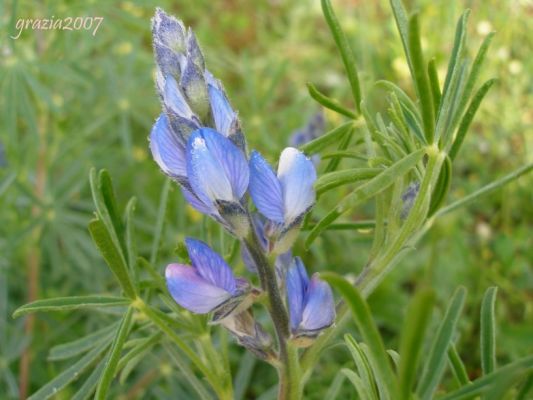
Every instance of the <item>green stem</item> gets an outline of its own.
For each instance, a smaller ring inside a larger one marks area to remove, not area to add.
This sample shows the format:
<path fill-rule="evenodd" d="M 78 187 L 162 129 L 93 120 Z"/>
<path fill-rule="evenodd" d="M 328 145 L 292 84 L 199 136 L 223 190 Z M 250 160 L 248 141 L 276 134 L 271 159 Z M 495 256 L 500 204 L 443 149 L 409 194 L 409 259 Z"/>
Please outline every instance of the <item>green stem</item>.
<path fill-rule="evenodd" d="M 283 400 L 296 400 L 300 399 L 300 388 L 298 356 L 288 342 L 290 334 L 288 314 L 283 301 L 278 285 L 275 270 L 270 264 L 264 252 L 254 229 L 251 229 L 250 235 L 242 241 L 248 250 L 257 267 L 259 277 L 262 289 L 266 291 L 269 301 L 269 305 L 268 310 L 274 326 L 278 343 L 280 366 L 278 367 L 279 381 L 279 388 L 278 399 Z M 249 222 L 252 224 L 251 217 Z"/>

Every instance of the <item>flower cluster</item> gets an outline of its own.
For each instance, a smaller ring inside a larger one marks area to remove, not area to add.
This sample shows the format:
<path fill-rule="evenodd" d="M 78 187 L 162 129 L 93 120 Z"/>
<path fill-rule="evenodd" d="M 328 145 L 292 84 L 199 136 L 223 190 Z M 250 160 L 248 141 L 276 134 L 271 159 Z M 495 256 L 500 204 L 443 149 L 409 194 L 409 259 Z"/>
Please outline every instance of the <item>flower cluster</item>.
<path fill-rule="evenodd" d="M 295 341 L 303 342 L 316 336 L 334 322 L 335 310 L 331 288 L 315 275 L 310 280 L 300 259 L 291 257 L 291 248 L 299 231 L 304 217 L 314 204 L 316 172 L 313 162 L 296 148 L 288 147 L 281 154 L 276 172 L 258 152 L 254 151 L 248 156 L 245 140 L 237 114 L 230 104 L 222 85 L 206 68 L 203 55 L 192 31 L 186 29 L 182 22 L 158 9 L 153 19 L 153 46 L 157 65 L 156 84 L 162 103 L 162 112 L 152 128 L 149 141 L 153 157 L 163 172 L 179 184 L 185 198 L 196 210 L 213 218 L 243 243 L 245 264 L 253 264 L 251 269 L 257 270 L 256 262 L 250 253 L 259 254 L 266 260 L 268 254 L 278 255 L 282 266 L 278 271 L 275 290 L 284 292 L 284 312 L 289 315 L 291 335 Z M 272 357 L 270 337 L 254 319 L 250 307 L 260 292 L 244 279 L 235 277 L 229 265 L 205 243 L 189 238 L 186 243 L 191 265 L 171 264 L 167 266 L 166 275 L 168 290 L 178 304 L 194 313 L 212 313 L 212 322 L 221 324 L 236 336 L 239 342 L 261 358 L 268 359 Z M 262 288 L 266 287 L 264 274 L 259 274 Z M 256 212 L 250 212 L 249 197 L 253 202 Z"/>

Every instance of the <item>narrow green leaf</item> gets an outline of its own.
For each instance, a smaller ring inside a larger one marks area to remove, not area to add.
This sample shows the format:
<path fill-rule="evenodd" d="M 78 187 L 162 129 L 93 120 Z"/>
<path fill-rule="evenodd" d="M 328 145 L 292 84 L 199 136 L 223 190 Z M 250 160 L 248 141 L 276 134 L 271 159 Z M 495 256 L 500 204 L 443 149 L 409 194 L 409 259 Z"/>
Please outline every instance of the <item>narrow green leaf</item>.
<path fill-rule="evenodd" d="M 360 87 L 354 54 L 352 49 L 348 42 L 348 41 L 342 30 L 329 0 L 321 0 L 322 8 L 326 21 L 332 33 L 332 34 L 342 58 L 349 82 L 351 87 L 356 109 L 358 112 L 360 111 L 361 95 Z"/>
<path fill-rule="evenodd" d="M 234 379 L 234 400 L 241 400 L 245 399 L 245 396 L 251 380 L 257 360 L 250 352 L 246 352 L 241 358 L 237 372 Z"/>
<path fill-rule="evenodd" d="M 447 96 L 453 77 L 456 72 L 458 63 L 463 50 L 466 37 L 466 24 L 471 10 L 465 10 L 457 22 L 453 47 L 452 52 L 448 66 L 447 72 L 442 92 L 443 96 Z"/>
<path fill-rule="evenodd" d="M 105 307 L 122 306 L 130 304 L 130 300 L 122 297 L 103 296 L 97 295 L 92 295 L 90 296 L 76 296 L 38 300 L 34 302 L 23 305 L 14 311 L 13 318 L 17 318 L 30 313 L 39 312 L 61 311 L 65 311 L 83 308 L 98 308 Z"/>
<path fill-rule="evenodd" d="M 336 187 L 369 179 L 374 177 L 383 170 L 379 168 L 354 168 L 352 169 L 342 170 L 324 174 L 319 177 L 315 184 L 315 188 L 318 195 L 323 193 Z"/>
<path fill-rule="evenodd" d="M 473 119 L 483 99 L 495 81 L 495 79 L 491 79 L 483 84 L 476 93 L 473 98 L 468 108 L 463 116 L 461 120 L 454 139 L 451 148 L 449 152 L 449 156 L 452 161 L 454 160 L 461 147 L 468 130 Z"/>
<path fill-rule="evenodd" d="M 340 114 L 352 119 L 356 119 L 356 114 L 342 106 L 342 105 L 335 100 L 321 93 L 312 83 L 308 82 L 307 86 L 310 96 L 320 104 L 327 108 L 332 110 Z"/>
<path fill-rule="evenodd" d="M 448 350 L 448 357 L 452 371 L 453 375 L 461 386 L 468 384 L 470 381 L 465 366 L 458 353 L 454 344 L 452 344 Z"/>
<path fill-rule="evenodd" d="M 341 140 L 337 148 L 340 151 L 346 150 L 348 147 L 352 138 L 354 130 L 352 129 L 347 132 L 347 133 Z M 327 173 L 335 171 L 338 167 L 341 161 L 342 157 L 338 156 L 339 157 L 332 157 L 324 170 L 324 173 Z"/>
<path fill-rule="evenodd" d="M 520 389 L 519 393 L 517 395 L 516 400 L 526 400 L 530 397 L 527 397 L 533 388 L 533 373 L 530 373 L 526 378 Z"/>
<path fill-rule="evenodd" d="M 300 150 L 309 155 L 315 154 L 319 152 L 325 148 L 335 143 L 336 143 L 354 127 L 354 123 L 355 122 L 351 121 L 336 128 L 301 146 L 300 145 Z"/>
<path fill-rule="evenodd" d="M 96 218 L 89 223 L 89 230 L 93 240 L 103 257 L 120 284 L 126 295 L 131 298 L 136 298 L 136 293 L 130 277 L 126 263 L 122 254 L 113 241 L 108 230 L 102 221 Z"/>
<path fill-rule="evenodd" d="M 412 76 L 413 74 L 413 67 L 411 59 L 409 41 L 409 30 L 407 14 L 405 9 L 401 0 L 390 0 L 391 7 L 393 12 L 396 23 L 402 42 L 408 65 Z"/>
<path fill-rule="evenodd" d="M 197 378 L 194 373 L 189 367 L 187 363 L 183 360 L 181 356 L 176 349 L 175 346 L 171 345 L 165 343 L 164 346 L 167 351 L 167 353 L 174 362 L 182 375 L 196 392 L 201 400 L 212 400 L 213 398 L 205 387 L 202 381 Z"/>
<path fill-rule="evenodd" d="M 355 222 L 345 222 L 337 223 L 329 225 L 326 229 L 329 230 L 364 230 L 374 228 L 376 225 L 376 221 L 372 220 L 362 220 Z M 302 228 L 304 231 L 313 229 L 315 225 L 311 224 Z"/>
<path fill-rule="evenodd" d="M 98 178 L 98 188 L 100 191 L 105 204 L 107 210 L 116 233 L 124 249 L 125 249 L 125 246 L 121 239 L 123 238 L 124 230 L 124 226 L 122 221 L 120 215 L 113 188 L 111 178 L 107 170 L 103 169 L 99 171 Z"/>
<path fill-rule="evenodd" d="M 55 346 L 49 352 L 48 360 L 54 361 L 55 360 L 60 360 L 70 358 L 81 354 L 87 351 L 106 340 L 110 342 L 113 336 L 113 332 L 117 327 L 118 323 L 114 323 L 81 338 L 70 342 Z"/>
<path fill-rule="evenodd" d="M 389 397 L 397 392 L 397 383 L 387 354 L 378 330 L 373 320 L 369 307 L 357 289 L 338 274 L 328 272 L 320 274 L 320 277 L 329 283 L 340 292 L 350 308 L 353 317 L 365 342 L 369 348 L 374 362 L 373 364 L 379 373 L 379 377 L 385 384 Z"/>
<path fill-rule="evenodd" d="M 93 364 L 101 353 L 108 347 L 108 343 L 103 343 L 96 347 L 76 362 L 62 372 L 52 380 L 43 386 L 36 392 L 29 397 L 28 400 L 45 400 L 54 396 L 62 389 L 70 383 L 75 380 L 88 368 Z"/>
<path fill-rule="evenodd" d="M 111 348 L 109 358 L 106 363 L 97 387 L 95 396 L 95 400 L 105 400 L 108 391 L 116 372 L 116 368 L 118 364 L 124 343 L 130 331 L 133 313 L 134 311 L 133 307 L 129 307 L 122 320 Z"/>
<path fill-rule="evenodd" d="M 438 211 L 436 215 L 441 216 L 473 202 L 482 196 L 489 194 L 524 175 L 528 174 L 533 168 L 533 162 L 523 166 L 499 179 L 464 197 Z"/>
<path fill-rule="evenodd" d="M 480 345 L 481 363 L 483 374 L 487 375 L 496 369 L 496 336 L 495 313 L 495 303 L 497 291 L 497 287 L 490 287 L 486 291 L 482 301 L 480 319 Z"/>
<path fill-rule="evenodd" d="M 351 335 L 348 334 L 344 336 L 346 345 L 349 349 L 353 359 L 356 366 L 358 376 L 359 376 L 371 395 L 371 398 L 375 399 L 379 399 L 378 390 L 376 386 L 375 377 L 366 355 L 359 344 L 355 340 Z"/>
<path fill-rule="evenodd" d="M 435 120 L 434 111 L 433 100 L 432 96 L 421 46 L 418 18 L 418 14 L 414 13 L 409 20 L 409 53 L 411 57 L 413 71 L 413 77 L 420 102 L 421 111 L 424 128 L 424 135 L 428 144 L 432 144 L 434 135 L 434 124 Z"/>
<path fill-rule="evenodd" d="M 341 200 L 336 208 L 332 210 L 321 220 L 315 225 L 306 240 L 306 248 L 308 248 L 321 232 L 341 215 L 347 212 L 363 202 L 382 192 L 398 179 L 405 175 L 410 170 L 420 161 L 425 153 L 426 149 L 420 149 L 400 160 L 370 180 L 358 187 L 348 195 Z"/>
<path fill-rule="evenodd" d="M 428 66 L 428 75 L 431 88 L 434 110 L 435 115 L 437 115 L 439 109 L 441 98 L 441 93 L 438 75 L 435 59 L 434 58 L 429 61 Z"/>
<path fill-rule="evenodd" d="M 89 376 L 85 381 L 78 391 L 72 396 L 71 400 L 88 400 L 95 390 L 108 358 L 108 354 L 107 356 L 101 359 L 98 363 Z"/>
<path fill-rule="evenodd" d="M 476 83 L 487 52 L 495 32 L 491 32 L 484 40 L 479 49 L 475 59 L 473 63 L 467 80 L 459 109 L 461 113 L 470 97 Z"/>
<path fill-rule="evenodd" d="M 506 365 L 491 373 L 483 376 L 468 384 L 444 396 L 439 398 L 439 400 L 456 400 L 471 399 L 481 395 L 490 391 L 495 383 L 501 379 L 509 376 L 514 377 L 514 379 L 518 378 L 521 374 L 533 371 L 533 356 L 528 356 Z"/>
<path fill-rule="evenodd" d="M 417 293 L 409 305 L 402 331 L 400 346 L 399 383 L 400 390 L 398 399 L 409 400 L 418 369 L 419 359 L 423 349 L 425 333 L 431 318 L 434 300 L 434 293 L 430 290 L 423 290 Z"/>
<path fill-rule="evenodd" d="M 137 201 L 135 197 L 132 197 L 128 202 L 126 206 L 125 215 L 125 238 L 127 257 L 127 263 L 133 276 L 136 277 L 136 273 L 137 269 L 134 267 L 136 266 L 137 252 L 135 241 L 134 230 L 133 215 Z"/>
<path fill-rule="evenodd" d="M 445 200 L 451 186 L 452 164 L 450 157 L 447 156 L 443 164 L 435 187 L 432 193 L 430 205 L 428 213 L 428 217 L 431 217 L 441 206 Z"/>
<path fill-rule="evenodd" d="M 321 159 L 325 160 L 338 157 L 343 158 L 350 158 L 368 162 L 369 158 L 365 156 L 358 152 L 347 150 L 342 150 L 340 151 L 332 151 L 321 155 Z"/>
<path fill-rule="evenodd" d="M 344 367 L 340 372 L 346 376 L 350 381 L 354 387 L 358 395 L 361 400 L 367 400 L 372 399 L 367 387 L 361 378 L 353 371 Z"/>
<path fill-rule="evenodd" d="M 167 178 L 164 184 L 161 192 L 158 212 L 153 235 L 153 240 L 149 260 L 151 265 L 155 265 L 160 244 L 164 223 L 168 202 L 168 198 L 171 184 L 172 180 L 169 178 Z"/>
<path fill-rule="evenodd" d="M 337 399 L 338 396 L 346 377 L 345 375 L 341 374 L 336 374 L 335 377 L 332 382 L 328 388 L 324 397 L 326 399 Z"/>
<path fill-rule="evenodd" d="M 447 353 L 452 341 L 456 328 L 464 303 L 466 295 L 466 289 L 460 286 L 456 291 L 450 302 L 443 319 L 439 326 L 437 333 L 431 347 L 416 391 L 422 400 L 432 399 L 435 390 L 443 374 L 446 363 Z"/>
<path fill-rule="evenodd" d="M 120 378 L 120 383 L 123 384 L 127 378 L 128 375 L 143 358 L 146 353 L 151 350 L 152 347 L 160 341 L 163 336 L 161 332 L 158 332 L 148 337 L 139 340 L 130 351 L 123 356 L 118 363 L 117 367 L 117 371 L 122 371 Z"/>

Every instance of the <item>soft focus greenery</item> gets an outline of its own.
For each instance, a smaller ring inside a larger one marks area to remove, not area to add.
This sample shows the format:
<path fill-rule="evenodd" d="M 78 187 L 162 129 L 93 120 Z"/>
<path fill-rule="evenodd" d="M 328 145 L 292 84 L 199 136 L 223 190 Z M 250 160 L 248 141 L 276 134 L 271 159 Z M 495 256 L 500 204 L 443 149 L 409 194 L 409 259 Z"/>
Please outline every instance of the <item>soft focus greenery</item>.
<path fill-rule="evenodd" d="M 32 355 L 29 394 L 35 391 L 69 365 L 69 361 L 50 361 L 49 349 L 119 321 L 114 311 L 36 314 L 33 336 L 27 336 L 23 319 L 13 320 L 11 314 L 18 306 L 36 298 L 115 293 L 116 282 L 92 243 L 86 226 L 94 213 L 88 178 L 90 167 L 105 168 L 111 173 L 120 205 L 135 195 L 139 253 L 162 270 L 176 255 L 177 245 L 186 236 L 205 238 L 226 256 L 230 253 L 230 242 L 220 229 L 187 206 L 175 184 L 168 194 L 168 207 L 160 212 L 162 194 L 166 195 L 165 178 L 150 157 L 147 136 L 160 107 L 152 79 L 154 68 L 150 39 L 150 19 L 157 5 L 177 16 L 195 30 L 210 70 L 223 81 L 229 96 L 239 114 L 251 148 L 260 149 L 273 162 L 291 134 L 319 109 L 307 92 L 306 83 L 311 81 L 323 92 L 350 105 L 351 94 L 337 51 L 325 24 L 318 1 L 185 0 L 132 2 L 98 1 L 9 1 L 0 5 L 0 146 L 0 295 L 0 398 L 17 398 L 20 355 L 25 351 Z M 388 348 L 399 348 L 398 333 L 403 325 L 407 305 L 415 290 L 431 285 L 436 291 L 436 304 L 441 315 L 459 284 L 468 288 L 464 313 L 459 322 L 459 352 L 472 379 L 480 375 L 479 315 L 483 294 L 490 285 L 499 287 L 496 308 L 498 363 L 508 363 L 533 352 L 533 180 L 531 174 L 468 206 L 442 217 L 423 240 L 370 297 L 369 304 Z M 420 9 L 422 44 L 427 59 L 435 57 L 439 73 L 443 76 L 457 18 L 464 8 L 471 8 L 470 45 L 472 52 L 490 31 L 496 31 L 480 80 L 499 78 L 480 108 L 454 168 L 449 203 L 533 160 L 533 104 L 531 75 L 533 42 L 530 31 L 533 4 L 527 0 L 410 0 L 406 6 Z M 369 94 L 372 82 L 381 79 L 396 81 L 410 94 L 409 73 L 387 1 L 336 0 L 333 5 L 355 51 L 363 90 Z M 358 274 L 370 247 L 371 231 L 330 231 L 318 239 L 308 253 L 299 242 L 296 249 L 311 270 Z M 187 389 L 171 361 L 158 355 L 167 351 L 163 347 L 149 353 L 121 386 L 114 384 L 110 398 L 168 398 L 187 398 Z M 17 18 L 44 18 L 56 17 L 101 16 L 105 18 L 95 37 L 86 31 L 23 31 L 19 40 L 11 39 Z M 323 399 L 340 367 L 354 368 L 346 346 L 337 345 L 324 354 L 306 390 L 307 398 Z M 273 371 L 257 362 L 235 345 L 230 347 L 234 370 L 251 373 L 240 398 L 255 398 L 267 391 L 274 380 Z M 374 87 L 369 104 L 375 109 L 386 106 L 384 90 Z M 343 122 L 339 115 L 326 110 L 328 129 Z M 354 396 L 353 386 L 344 384 L 339 399 Z M 68 400 L 80 381 L 56 396 Z M 154 236 L 165 217 L 161 240 Z M 369 210 L 362 208 L 358 219 L 368 218 Z M 354 325 L 348 326 L 349 334 L 358 335 Z M 438 317 L 429 329 L 437 330 Z M 331 207 L 317 210 L 321 216 Z M 343 188 L 331 200 L 338 199 Z"/>

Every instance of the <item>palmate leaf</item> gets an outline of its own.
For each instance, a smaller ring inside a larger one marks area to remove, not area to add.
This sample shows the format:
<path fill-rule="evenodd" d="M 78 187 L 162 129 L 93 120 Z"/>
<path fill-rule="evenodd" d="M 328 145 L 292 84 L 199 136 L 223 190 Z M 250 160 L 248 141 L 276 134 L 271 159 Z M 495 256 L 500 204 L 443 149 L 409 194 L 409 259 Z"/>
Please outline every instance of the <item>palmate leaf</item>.
<path fill-rule="evenodd" d="M 14 311 L 13 316 L 15 318 L 31 313 L 38 312 L 65 311 L 83 308 L 96 308 L 107 307 L 124 306 L 130 303 L 129 299 L 121 297 L 93 295 L 91 296 L 78 296 L 38 300 L 20 307 Z"/>

